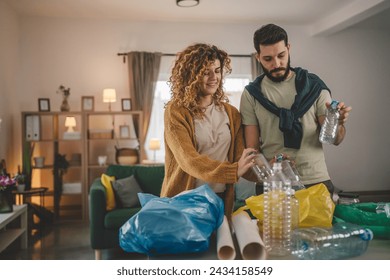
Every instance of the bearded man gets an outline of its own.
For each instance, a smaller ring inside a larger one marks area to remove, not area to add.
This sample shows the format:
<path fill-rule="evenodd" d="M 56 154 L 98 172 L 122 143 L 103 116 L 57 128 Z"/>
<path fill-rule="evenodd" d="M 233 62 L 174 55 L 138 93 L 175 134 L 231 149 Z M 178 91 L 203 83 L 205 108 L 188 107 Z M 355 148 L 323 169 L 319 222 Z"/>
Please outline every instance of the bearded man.
<path fill-rule="evenodd" d="M 326 110 L 332 100 L 329 89 L 319 77 L 299 67 L 291 68 L 290 63 L 290 46 L 287 33 L 283 28 L 273 24 L 268 24 L 263 26 L 254 33 L 254 46 L 257 52 L 256 57 L 264 72 L 252 82 L 246 86 L 241 97 L 240 110 L 244 127 L 246 147 L 258 149 L 270 162 L 277 154 L 294 161 L 302 182 L 307 187 L 320 183 L 324 183 L 331 194 L 335 190 L 327 170 L 323 148 L 319 138 L 320 129 L 325 119 Z M 339 102 L 338 107 L 340 111 L 339 126 L 336 140 L 334 145 L 339 145 L 343 140 L 346 134 L 345 123 L 352 108 L 345 106 L 344 102 Z"/>

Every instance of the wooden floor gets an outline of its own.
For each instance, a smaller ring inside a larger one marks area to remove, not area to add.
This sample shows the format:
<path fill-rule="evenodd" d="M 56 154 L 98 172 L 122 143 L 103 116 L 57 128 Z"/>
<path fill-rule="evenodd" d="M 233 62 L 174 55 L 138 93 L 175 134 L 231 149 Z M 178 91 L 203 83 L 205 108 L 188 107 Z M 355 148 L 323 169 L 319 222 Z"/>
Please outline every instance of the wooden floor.
<path fill-rule="evenodd" d="M 95 260 L 94 250 L 90 247 L 89 234 L 89 224 L 78 221 L 62 221 L 54 224 L 43 226 L 40 233 L 38 229 L 34 229 L 32 234 L 29 239 L 29 245 L 27 249 L 20 249 L 20 242 L 16 241 L 0 253 L 0 260 Z M 127 253 L 119 249 L 103 250 L 102 255 L 102 259 L 110 259 L 114 260 L 125 259 L 147 259 L 143 255 Z"/>

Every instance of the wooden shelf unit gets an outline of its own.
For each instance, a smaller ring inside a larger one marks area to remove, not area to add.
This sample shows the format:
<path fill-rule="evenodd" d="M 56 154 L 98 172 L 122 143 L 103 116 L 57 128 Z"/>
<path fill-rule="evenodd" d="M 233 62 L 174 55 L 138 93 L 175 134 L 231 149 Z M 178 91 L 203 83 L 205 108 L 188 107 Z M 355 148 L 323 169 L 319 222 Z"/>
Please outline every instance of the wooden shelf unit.
<path fill-rule="evenodd" d="M 48 203 L 44 203 L 48 209 L 53 209 L 56 218 L 61 218 L 61 212 L 66 212 L 73 205 L 81 209 L 78 219 L 88 220 L 88 196 L 89 188 L 95 178 L 100 177 L 107 166 L 98 166 L 97 155 L 108 155 L 107 164 L 115 164 L 115 146 L 122 148 L 138 146 L 139 150 L 139 164 L 144 158 L 144 140 L 140 132 L 143 125 L 143 111 L 110 111 L 56 112 L 34 112 L 22 112 L 22 144 L 23 156 L 34 150 L 30 157 L 30 164 L 32 179 L 32 187 L 47 186 L 49 189 L 45 196 Z M 56 154 L 66 155 L 66 159 L 70 164 L 74 155 L 78 156 L 81 161 L 78 165 L 70 165 L 63 177 L 63 183 L 81 183 L 81 193 L 58 193 L 58 171 L 54 163 Z M 76 126 L 74 130 L 80 132 L 80 139 L 64 139 L 65 121 L 66 116 L 74 116 L 76 120 Z M 38 138 L 28 139 L 27 134 L 32 132 L 27 126 L 27 116 L 35 116 L 39 121 L 38 128 Z M 95 130 L 106 131 L 112 130 L 112 136 L 108 138 L 90 138 L 90 132 Z M 35 167 L 33 158 L 45 156 L 45 164 L 41 167 Z M 130 135 L 121 135 L 121 130 L 123 126 Z"/>

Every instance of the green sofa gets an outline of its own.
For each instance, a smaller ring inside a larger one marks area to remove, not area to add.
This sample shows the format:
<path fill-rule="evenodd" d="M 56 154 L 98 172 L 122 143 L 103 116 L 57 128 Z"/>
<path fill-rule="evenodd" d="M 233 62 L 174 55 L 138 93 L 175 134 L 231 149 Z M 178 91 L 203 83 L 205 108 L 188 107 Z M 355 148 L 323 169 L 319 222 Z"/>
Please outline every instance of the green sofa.
<path fill-rule="evenodd" d="M 90 237 L 91 246 L 95 251 L 95 259 L 101 259 L 102 255 L 102 249 L 119 248 L 119 228 L 130 218 L 140 210 L 140 207 L 128 208 L 116 208 L 111 211 L 106 211 L 106 189 L 102 184 L 100 178 L 96 178 L 91 186 L 89 196 Z M 133 175 L 141 188 L 143 192 L 153 194 L 159 197 L 164 176 L 164 165 L 136 165 L 130 166 L 114 165 L 110 165 L 104 173 L 110 176 L 115 176 L 115 179 L 122 179 Z"/>
<path fill-rule="evenodd" d="M 90 237 L 91 246 L 95 251 L 95 259 L 101 259 L 103 249 L 119 248 L 119 228 L 129 219 L 141 209 L 140 207 L 128 208 L 117 208 L 111 211 L 106 211 L 106 189 L 102 184 L 100 178 L 96 178 L 91 186 L 89 194 Z M 159 197 L 164 176 L 164 165 L 134 165 L 130 166 L 114 165 L 110 165 L 104 173 L 110 176 L 114 176 L 118 180 L 134 175 L 143 192 L 153 194 Z M 254 183 L 241 178 L 235 186 L 235 201 L 234 210 L 245 204 L 245 199 L 255 194 L 255 183 Z"/>

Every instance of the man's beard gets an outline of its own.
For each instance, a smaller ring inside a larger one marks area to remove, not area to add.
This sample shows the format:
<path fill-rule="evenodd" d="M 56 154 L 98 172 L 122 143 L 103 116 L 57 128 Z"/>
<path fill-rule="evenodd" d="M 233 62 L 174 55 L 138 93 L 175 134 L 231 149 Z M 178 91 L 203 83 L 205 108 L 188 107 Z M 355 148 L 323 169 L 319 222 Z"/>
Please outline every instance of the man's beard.
<path fill-rule="evenodd" d="M 261 66 L 266 76 L 272 81 L 276 83 L 279 83 L 285 80 L 288 76 L 290 72 L 290 56 L 288 59 L 287 68 L 281 67 L 269 71 L 260 63 Z M 277 76 L 279 77 L 272 76 L 272 73 L 276 72 L 280 72 L 278 71 L 285 71 L 284 75 L 282 76 Z"/>

